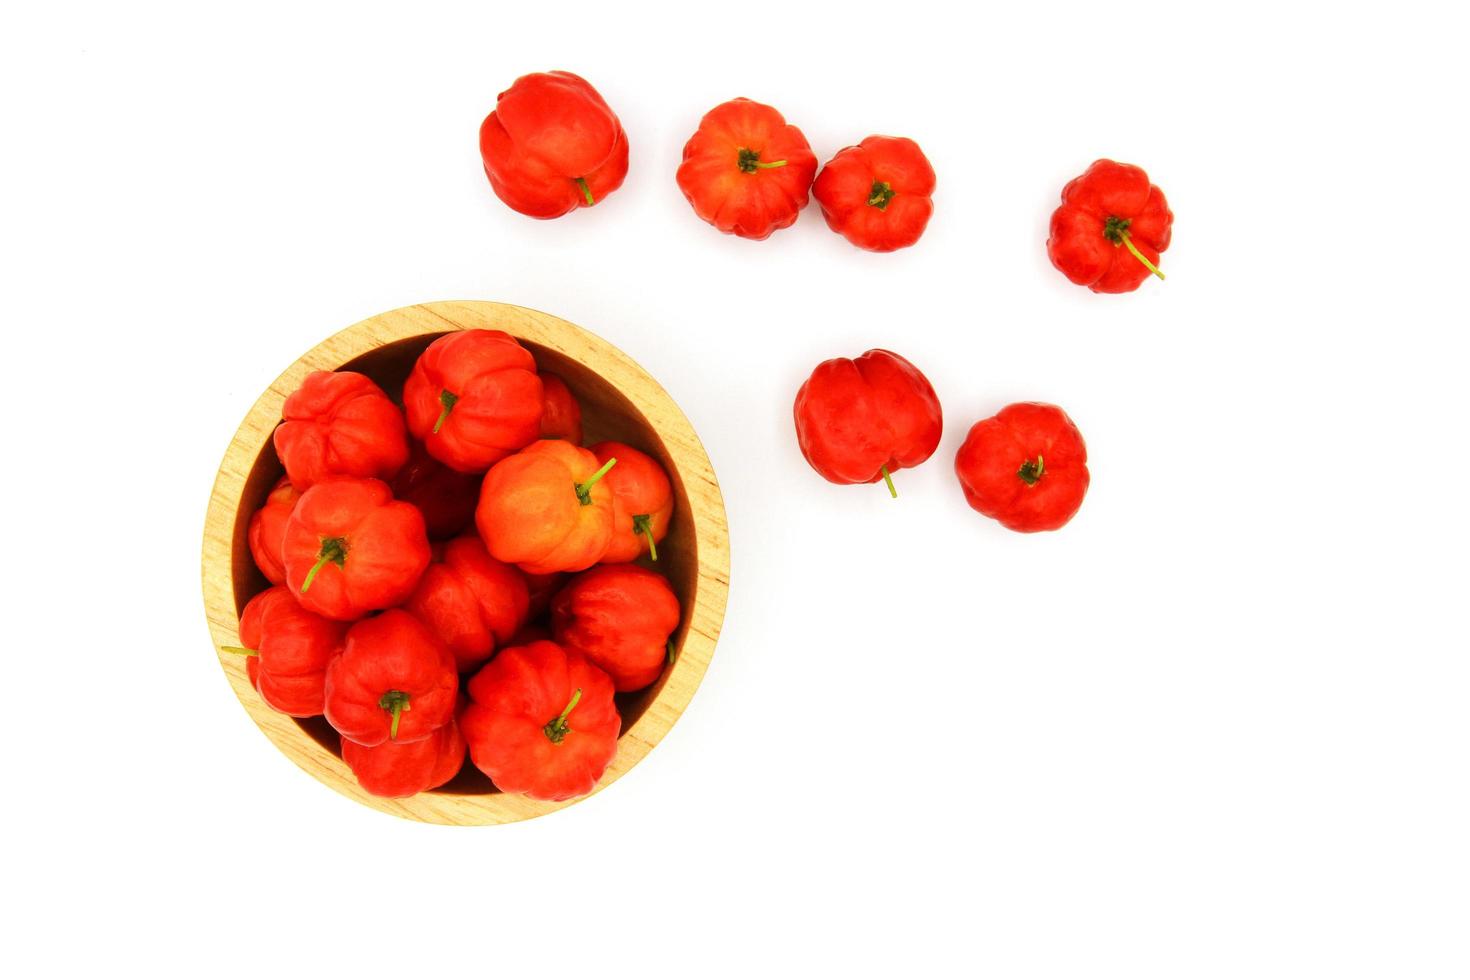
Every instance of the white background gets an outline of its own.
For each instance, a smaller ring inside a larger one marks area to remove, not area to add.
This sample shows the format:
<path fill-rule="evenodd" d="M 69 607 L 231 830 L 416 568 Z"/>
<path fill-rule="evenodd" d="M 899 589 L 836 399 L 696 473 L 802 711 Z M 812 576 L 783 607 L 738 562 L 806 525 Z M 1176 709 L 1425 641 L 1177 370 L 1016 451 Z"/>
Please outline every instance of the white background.
<path fill-rule="evenodd" d="M 0 268 L 7 343 L 4 587 L 5 959 L 11 974 L 452 976 L 953 975 L 1016 978 L 1463 977 L 1470 973 L 1467 745 L 1466 185 L 1464 32 L 1424 4 L 1334 5 L 1011 4 L 994 13 L 924 5 L 677 4 L 256 4 L 28 4 L 0 28 Z M 460 830 L 414 825 L 353 805 L 297 770 L 251 726 L 215 665 L 197 588 L 200 529 L 218 458 L 256 394 L 302 351 L 359 318 L 421 300 L 501 299 L 566 316 L 624 348 L 667 387 L 700 432 L 724 487 L 733 541 L 733 584 L 724 635 L 703 686 L 680 724 L 645 762 L 605 793 L 550 817 L 511 827 Z M 773 103 L 806 132 L 820 160 L 875 131 L 917 138 L 938 171 L 937 213 L 918 247 L 885 257 L 860 252 L 826 229 L 815 206 L 765 243 L 725 238 L 695 218 L 672 179 L 683 143 L 707 108 L 738 94 Z M 619 113 L 633 146 L 627 184 L 595 209 L 540 223 L 500 205 L 481 174 L 475 132 L 498 92 L 523 72 L 556 68 L 585 74 Z M 929 374 L 946 408 L 946 437 L 930 464 L 898 475 L 900 492 L 826 485 L 798 456 L 789 412 L 796 387 L 821 358 L 894 347 Z M 967 509 L 951 467 L 968 425 L 1020 398 L 1061 403 L 1088 439 L 1094 485 L 1077 519 L 1057 534 L 1017 535 Z M 1101 155 L 1143 164 L 1177 213 L 1167 279 L 1125 296 L 1093 296 L 1049 267 L 1042 243 L 1061 185 Z"/>

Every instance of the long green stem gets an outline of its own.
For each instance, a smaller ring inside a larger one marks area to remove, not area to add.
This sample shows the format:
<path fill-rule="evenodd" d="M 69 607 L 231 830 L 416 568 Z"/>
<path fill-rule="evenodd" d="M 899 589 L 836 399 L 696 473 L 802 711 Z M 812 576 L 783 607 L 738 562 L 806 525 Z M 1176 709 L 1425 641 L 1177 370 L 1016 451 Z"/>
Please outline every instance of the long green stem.
<path fill-rule="evenodd" d="M 896 499 L 898 495 L 887 466 L 882 466 L 881 471 L 882 475 L 886 483 L 892 498 Z"/>
<path fill-rule="evenodd" d="M 447 419 L 458 400 L 458 396 L 447 390 L 442 390 L 440 396 L 442 410 L 432 429 L 432 434 L 437 434 Z"/>
<path fill-rule="evenodd" d="M 379 699 L 379 707 L 391 712 L 390 735 L 390 740 L 396 740 L 400 719 L 402 712 L 411 710 L 410 697 L 407 693 L 394 689 L 387 692 Z"/>
<path fill-rule="evenodd" d="M 330 538 L 322 540 L 321 548 L 318 559 L 304 580 L 300 592 L 305 594 L 320 570 L 327 562 L 334 562 L 340 567 L 344 567 L 347 550 L 346 540 L 342 538 Z"/>
<path fill-rule="evenodd" d="M 737 165 L 739 170 L 746 173 L 755 173 L 759 170 L 776 168 L 788 165 L 786 160 L 763 162 L 759 160 L 759 152 L 745 147 L 740 147 L 737 154 Z"/>
<path fill-rule="evenodd" d="M 557 718 L 547 723 L 543 728 L 543 732 L 553 744 L 559 744 L 571 729 L 567 723 L 568 716 L 578 703 L 582 695 L 582 688 L 577 688 L 566 706 Z"/>
<path fill-rule="evenodd" d="M 633 526 L 635 534 L 644 534 L 648 543 L 651 561 L 658 561 L 658 557 L 655 540 L 651 528 L 651 515 L 647 514 L 633 516 Z"/>
<path fill-rule="evenodd" d="M 580 177 L 574 180 L 582 192 L 588 206 L 593 206 L 595 203 L 593 195 L 587 182 L 584 178 Z"/>
<path fill-rule="evenodd" d="M 300 592 L 305 594 L 314 580 L 321 568 L 330 560 L 330 555 L 322 554 L 313 566 L 304 580 Z"/>
<path fill-rule="evenodd" d="M 222 652 L 228 653 L 233 655 L 250 657 L 253 656 L 258 656 L 258 651 L 247 649 L 242 647 L 230 646 L 223 646 L 219 648 Z"/>
<path fill-rule="evenodd" d="M 1137 260 L 1143 264 L 1148 270 L 1162 280 L 1166 278 L 1164 274 L 1137 249 L 1135 245 L 1131 242 L 1131 238 L 1128 232 L 1124 231 L 1121 235 L 1122 242 Z"/>
<path fill-rule="evenodd" d="M 590 490 L 616 464 L 617 460 L 615 457 L 610 459 L 585 482 L 574 484 L 576 494 L 580 502 L 584 505 L 589 505 L 591 501 Z"/>

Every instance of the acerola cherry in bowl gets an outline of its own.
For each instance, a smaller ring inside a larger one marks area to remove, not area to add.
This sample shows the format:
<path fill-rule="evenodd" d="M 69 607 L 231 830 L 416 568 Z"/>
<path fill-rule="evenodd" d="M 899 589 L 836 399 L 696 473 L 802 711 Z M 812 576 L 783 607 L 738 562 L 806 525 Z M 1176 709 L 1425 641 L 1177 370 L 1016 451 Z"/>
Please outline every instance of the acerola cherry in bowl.
<path fill-rule="evenodd" d="M 664 737 L 690 701 L 711 659 L 725 613 L 729 564 L 728 532 L 722 498 L 708 457 L 687 418 L 657 382 L 621 351 L 589 332 L 553 316 L 506 304 L 470 301 L 429 303 L 390 311 L 351 326 L 313 348 L 281 375 L 257 400 L 230 443 L 214 485 L 206 521 L 202 567 L 206 616 L 223 671 L 250 717 L 287 757 L 326 785 L 367 806 L 405 818 L 440 824 L 478 825 L 510 822 L 544 814 L 577 801 L 546 802 L 499 791 L 468 760 L 458 776 L 438 789 L 397 800 L 365 792 L 341 758 L 337 734 L 321 716 L 298 719 L 272 709 L 261 699 L 248 678 L 246 659 L 223 650 L 239 646 L 238 621 L 247 602 L 270 585 L 253 560 L 248 538 L 252 514 L 265 502 L 283 472 L 271 441 L 285 400 L 311 371 L 345 369 L 364 373 L 396 399 L 419 354 L 434 340 L 448 332 L 479 328 L 504 330 L 533 353 L 538 369 L 559 375 L 581 404 L 585 446 L 609 440 L 630 444 L 650 454 L 668 472 L 674 495 L 674 518 L 658 548 L 658 570 L 667 577 L 680 601 L 683 616 L 673 641 L 673 663 L 652 687 L 616 696 L 622 724 L 615 757 L 593 792 L 630 770 Z"/>

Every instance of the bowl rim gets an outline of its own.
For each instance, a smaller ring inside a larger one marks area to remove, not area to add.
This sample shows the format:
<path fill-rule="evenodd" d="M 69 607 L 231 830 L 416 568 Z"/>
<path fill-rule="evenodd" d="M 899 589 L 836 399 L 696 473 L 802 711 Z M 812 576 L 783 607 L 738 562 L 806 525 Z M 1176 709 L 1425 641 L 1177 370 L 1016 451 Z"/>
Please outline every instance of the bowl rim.
<path fill-rule="evenodd" d="M 711 463 L 688 418 L 658 382 L 616 346 L 568 321 L 533 309 L 497 302 L 471 300 L 429 302 L 382 312 L 337 332 L 306 352 L 277 377 L 252 405 L 225 452 L 212 489 L 204 529 L 201 568 L 206 619 L 219 662 L 241 706 L 279 750 L 306 772 L 346 797 L 380 811 L 411 820 L 446 825 L 487 825 L 513 822 L 550 813 L 594 795 L 629 771 L 665 736 L 689 704 L 706 671 L 720 633 L 728 596 L 730 542 L 723 500 Z M 334 370 L 386 344 L 474 328 L 498 329 L 567 357 L 599 375 L 640 411 L 662 440 L 688 497 L 696 551 L 694 596 L 685 611 L 686 629 L 662 688 L 640 716 L 620 737 L 615 757 L 591 794 L 565 801 L 547 802 L 510 794 L 463 795 L 423 793 L 404 799 L 381 799 L 361 789 L 343 761 L 309 735 L 293 719 L 266 706 L 250 684 L 243 659 L 220 648 L 240 645 L 233 575 L 235 529 L 245 487 L 258 457 L 272 437 L 285 399 L 313 370 Z"/>

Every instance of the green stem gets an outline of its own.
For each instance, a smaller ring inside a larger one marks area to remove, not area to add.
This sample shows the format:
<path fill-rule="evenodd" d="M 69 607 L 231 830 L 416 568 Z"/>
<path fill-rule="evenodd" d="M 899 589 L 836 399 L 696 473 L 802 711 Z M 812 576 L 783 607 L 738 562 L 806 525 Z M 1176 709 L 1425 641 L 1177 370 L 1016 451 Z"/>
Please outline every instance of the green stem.
<path fill-rule="evenodd" d="M 300 592 L 305 594 L 320 570 L 328 562 L 334 562 L 340 567 L 345 566 L 345 557 L 347 552 L 346 541 L 342 538 L 323 539 L 318 559 L 304 580 Z"/>
<path fill-rule="evenodd" d="M 578 703 L 582 695 L 582 688 L 577 688 L 566 706 L 557 718 L 543 726 L 543 732 L 549 740 L 555 744 L 559 744 L 571 729 L 567 723 L 568 716 Z"/>
<path fill-rule="evenodd" d="M 1039 453 L 1034 463 L 1030 459 L 1025 460 L 1017 472 L 1017 476 L 1029 486 L 1034 486 L 1045 472 L 1043 457 Z"/>
<path fill-rule="evenodd" d="M 657 562 L 658 558 L 655 541 L 651 529 L 651 515 L 647 514 L 633 516 L 633 526 L 635 534 L 642 534 L 647 538 L 651 560 Z"/>
<path fill-rule="evenodd" d="M 667 654 L 667 664 L 673 664 L 675 657 L 675 646 L 671 638 L 666 644 Z"/>
<path fill-rule="evenodd" d="M 759 161 L 759 152 L 743 147 L 738 149 L 737 166 L 744 173 L 755 173 L 761 169 L 768 169 L 781 167 L 787 165 L 787 160 L 764 162 Z"/>
<path fill-rule="evenodd" d="M 616 464 L 617 460 L 614 456 L 606 462 L 585 482 L 574 484 L 576 495 L 583 506 L 591 504 L 590 489 Z"/>
<path fill-rule="evenodd" d="M 1126 230 L 1121 235 L 1122 242 L 1137 260 L 1143 264 L 1148 270 L 1162 280 L 1166 278 L 1164 274 L 1138 250 L 1132 242 L 1130 236 Z"/>
<path fill-rule="evenodd" d="M 328 555 L 322 554 L 318 559 L 304 580 L 300 592 L 305 594 L 314 580 L 319 571 L 326 563 L 329 559 Z"/>
<path fill-rule="evenodd" d="M 594 198 L 589 186 L 584 178 L 580 177 L 575 179 L 575 182 L 581 190 L 588 206 L 593 206 L 595 203 Z"/>
<path fill-rule="evenodd" d="M 230 646 L 223 646 L 218 648 L 223 652 L 235 655 L 248 657 L 253 656 L 258 656 L 258 651 L 247 649 L 242 647 Z"/>
<path fill-rule="evenodd" d="M 437 434 L 447 419 L 451 411 L 459 399 L 457 395 L 447 390 L 442 390 L 439 399 L 442 406 L 442 410 L 433 427 L 432 434 Z"/>
<path fill-rule="evenodd" d="M 1105 238 L 1116 246 L 1125 245 L 1136 259 L 1161 280 L 1165 279 L 1165 275 L 1139 251 L 1131 241 L 1129 230 L 1132 219 L 1121 219 L 1115 216 L 1109 216 L 1105 221 L 1103 232 Z"/>
<path fill-rule="evenodd" d="M 898 495 L 887 466 L 880 467 L 883 478 L 884 478 L 892 498 L 896 499 Z"/>
<path fill-rule="evenodd" d="M 407 693 L 394 689 L 387 692 L 379 699 L 379 707 L 391 712 L 392 716 L 390 727 L 390 740 L 396 740 L 401 713 L 411 709 L 410 697 Z"/>

